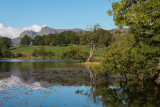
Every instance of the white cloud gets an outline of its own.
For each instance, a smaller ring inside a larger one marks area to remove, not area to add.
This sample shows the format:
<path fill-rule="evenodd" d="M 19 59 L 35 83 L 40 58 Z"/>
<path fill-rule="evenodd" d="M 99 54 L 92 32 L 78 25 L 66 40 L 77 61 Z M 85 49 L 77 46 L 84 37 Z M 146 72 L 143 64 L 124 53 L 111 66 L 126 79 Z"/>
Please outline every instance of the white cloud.
<path fill-rule="evenodd" d="M 0 23 L 0 29 L 3 28 L 3 24 Z"/>
<path fill-rule="evenodd" d="M 3 36 L 11 38 L 14 38 L 19 37 L 20 33 L 21 33 L 26 30 L 33 30 L 31 31 L 39 32 L 40 31 L 42 27 L 47 26 L 45 25 L 41 26 L 37 25 L 33 25 L 28 27 L 19 28 L 15 28 L 8 26 L 9 27 L 4 27 L 2 23 L 0 23 L 0 35 Z"/>

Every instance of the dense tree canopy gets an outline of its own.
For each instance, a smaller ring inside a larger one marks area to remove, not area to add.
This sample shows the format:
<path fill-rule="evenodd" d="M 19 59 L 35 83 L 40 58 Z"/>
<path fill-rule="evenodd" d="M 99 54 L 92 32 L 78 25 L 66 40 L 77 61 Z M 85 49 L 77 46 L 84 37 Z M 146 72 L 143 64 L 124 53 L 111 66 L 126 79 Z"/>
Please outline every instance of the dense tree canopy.
<path fill-rule="evenodd" d="M 157 67 L 159 62 L 160 54 L 160 17 L 160 1 L 158 0 L 122 0 L 118 2 L 115 2 L 112 4 L 113 10 L 108 11 L 109 14 L 114 16 L 113 17 L 116 25 L 121 26 L 119 27 L 128 26 L 131 34 L 127 34 L 127 36 L 125 40 L 124 39 L 122 43 L 116 42 L 111 46 L 108 47 L 106 53 L 105 58 L 101 67 L 100 66 L 101 71 L 116 72 L 124 73 L 125 72 L 130 72 L 139 75 L 140 79 L 146 79 L 149 77 L 154 77 L 157 73 L 158 75 Z"/>
<path fill-rule="evenodd" d="M 26 35 L 22 38 L 21 37 L 20 45 L 25 46 L 27 46 L 31 44 L 32 38 Z"/>
<path fill-rule="evenodd" d="M 40 36 L 38 35 L 34 37 L 34 45 L 54 45 L 54 46 L 58 45 L 62 45 L 75 44 L 79 44 L 81 33 L 77 33 L 72 31 L 66 31 L 56 34 L 51 34 Z"/>
<path fill-rule="evenodd" d="M 147 40 L 146 43 L 149 41 L 146 39 L 149 39 L 154 36 L 160 34 L 160 29 L 159 31 L 160 25 L 160 5 L 160 1 L 158 0 L 122 0 L 119 2 L 114 2 L 112 6 L 113 8 L 113 10 L 109 10 L 108 12 L 111 16 L 112 14 L 116 25 L 121 26 L 119 27 L 125 26 L 129 26 L 132 33 L 133 33 L 138 36 L 136 39 L 141 39 L 141 40 L 145 39 Z M 142 37 L 144 38 L 139 38 Z"/>
<path fill-rule="evenodd" d="M 12 54 L 11 53 L 9 49 L 12 43 L 11 39 L 6 37 L 0 37 L 0 58 L 6 58 L 11 57 L 14 55 Z"/>
<path fill-rule="evenodd" d="M 0 37 L 0 48 L 5 47 L 6 48 L 10 48 L 10 47 L 12 44 L 12 42 L 10 38 L 4 37 Z"/>
<path fill-rule="evenodd" d="M 44 45 L 44 41 L 43 36 L 38 35 L 34 37 L 34 45 Z"/>

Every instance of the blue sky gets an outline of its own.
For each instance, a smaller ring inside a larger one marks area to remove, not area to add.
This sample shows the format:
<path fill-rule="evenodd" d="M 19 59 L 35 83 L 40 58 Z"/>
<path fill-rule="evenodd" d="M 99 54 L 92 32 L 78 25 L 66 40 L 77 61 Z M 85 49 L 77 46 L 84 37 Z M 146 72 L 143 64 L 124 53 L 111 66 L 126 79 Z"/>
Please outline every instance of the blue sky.
<path fill-rule="evenodd" d="M 0 22 L 4 27 L 8 27 L 9 26 L 13 28 L 21 28 L 30 26 L 34 25 L 38 25 L 41 26 L 46 25 L 53 28 L 58 29 L 67 28 L 65 29 L 74 28 L 79 28 L 86 29 L 88 25 L 90 26 L 96 24 L 100 24 L 102 28 L 107 29 L 117 28 L 114 24 L 112 17 L 108 16 L 106 13 L 107 10 L 111 8 L 111 3 L 107 0 L 0 0 Z"/>

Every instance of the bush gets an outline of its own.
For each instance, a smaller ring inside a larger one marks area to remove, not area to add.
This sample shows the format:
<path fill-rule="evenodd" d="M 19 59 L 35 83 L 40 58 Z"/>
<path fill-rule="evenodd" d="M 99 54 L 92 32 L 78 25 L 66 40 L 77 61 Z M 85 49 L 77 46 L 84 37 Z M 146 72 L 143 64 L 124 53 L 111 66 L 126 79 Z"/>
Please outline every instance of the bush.
<path fill-rule="evenodd" d="M 16 57 L 22 57 L 24 55 L 22 53 L 18 53 L 17 52 Z"/>
<path fill-rule="evenodd" d="M 76 60 L 81 60 L 85 61 L 89 56 L 89 53 L 87 51 L 73 47 L 69 48 L 68 50 L 64 51 L 60 54 L 60 58 L 63 59 L 69 60 L 67 59 Z"/>
<path fill-rule="evenodd" d="M 4 47 L 0 50 L 0 58 L 13 58 L 14 56 L 14 55 L 13 52 L 12 54 L 10 50 Z"/>
<path fill-rule="evenodd" d="M 35 49 L 32 54 L 32 56 L 33 56 L 37 57 L 38 55 L 38 50 Z"/>
<path fill-rule="evenodd" d="M 44 47 L 41 47 L 39 50 L 35 49 L 32 54 L 32 56 L 38 57 L 39 56 L 43 57 L 43 58 L 47 57 L 51 58 L 51 57 L 55 56 L 54 52 L 50 51 L 45 51 Z"/>

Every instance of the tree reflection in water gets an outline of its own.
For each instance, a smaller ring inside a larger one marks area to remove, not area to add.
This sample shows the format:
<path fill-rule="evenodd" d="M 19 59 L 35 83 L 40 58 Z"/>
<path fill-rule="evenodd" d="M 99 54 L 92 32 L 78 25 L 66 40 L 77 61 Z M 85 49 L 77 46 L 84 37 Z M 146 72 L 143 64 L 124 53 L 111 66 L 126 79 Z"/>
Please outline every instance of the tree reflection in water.
<path fill-rule="evenodd" d="M 50 62 L 19 62 L 15 63 L 5 62 L 0 62 L 0 81 L 1 83 L 0 88 L 3 89 L 5 85 L 5 87 L 18 86 L 20 85 L 24 87 L 29 87 L 32 89 L 49 89 L 49 87 L 53 87 L 57 85 L 66 86 L 71 86 L 71 88 L 73 88 L 72 86 L 84 86 L 88 88 L 82 88 L 79 90 L 76 89 L 75 94 L 80 94 L 87 97 L 90 101 L 94 102 L 94 104 L 99 104 L 99 105 L 103 104 L 104 107 L 122 107 L 126 106 L 137 107 L 143 106 L 141 107 L 158 107 L 160 104 L 160 86 L 150 82 L 138 82 L 138 81 L 134 79 L 131 81 L 127 81 L 127 79 L 124 79 L 124 81 L 113 81 L 112 79 L 108 79 L 106 80 L 100 77 L 96 78 L 94 76 L 93 69 L 88 67 L 78 66 L 80 65 L 74 65 L 70 63 L 58 62 L 54 63 Z M 13 81 L 15 80 L 16 82 Z"/>
<path fill-rule="evenodd" d="M 102 82 L 96 81 L 95 80 L 93 85 L 93 81 L 91 83 L 91 88 L 87 91 L 81 90 L 77 90 L 76 93 L 88 96 L 88 98 L 92 100 L 97 104 L 102 103 L 104 107 L 123 107 L 127 106 L 132 107 L 158 107 L 160 104 L 160 86 L 157 85 L 157 84 L 150 82 L 139 82 L 135 80 L 136 81 L 121 81 L 117 82 L 101 81 Z M 91 74 L 91 70 L 89 67 L 88 69 L 90 72 Z M 90 79 L 93 80 L 93 79 L 92 78 Z M 93 76 L 89 76 L 91 77 Z"/>

